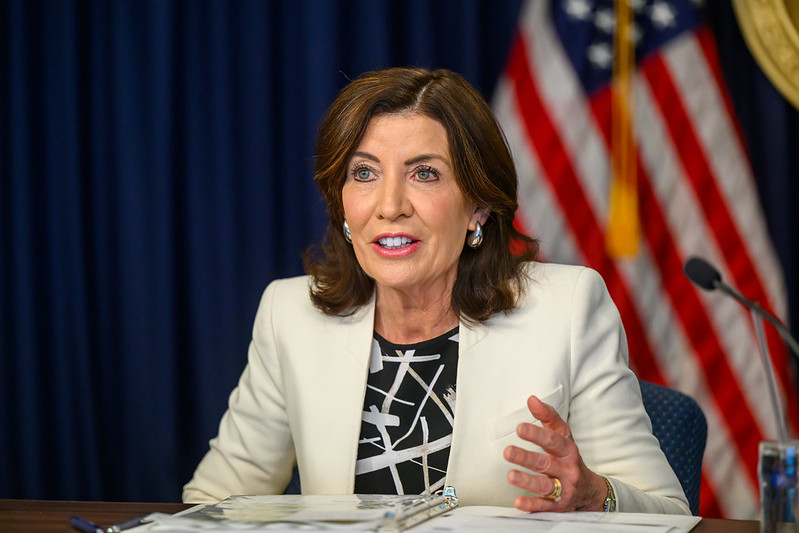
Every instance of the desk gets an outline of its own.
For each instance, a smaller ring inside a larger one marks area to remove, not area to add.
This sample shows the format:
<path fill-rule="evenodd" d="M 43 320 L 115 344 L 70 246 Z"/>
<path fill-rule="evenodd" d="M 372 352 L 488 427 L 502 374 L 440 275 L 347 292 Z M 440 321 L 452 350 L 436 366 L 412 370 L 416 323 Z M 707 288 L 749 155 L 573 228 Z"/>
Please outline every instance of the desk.
<path fill-rule="evenodd" d="M 0 500 L 0 530 L 4 533 L 25 533 L 54 532 L 77 533 L 68 523 L 70 515 L 79 515 L 104 527 L 138 516 L 153 512 L 176 513 L 191 506 L 179 503 L 131 503 L 109 502 L 63 501 L 20 500 Z M 759 525 L 757 521 L 704 519 L 691 533 L 759 533 Z"/>
<path fill-rule="evenodd" d="M 4 533 L 20 533 L 59 532 L 78 533 L 69 523 L 70 516 L 78 515 L 104 527 L 153 512 L 176 513 L 191 506 L 180 503 L 149 503 L 68 501 L 19 500 L 0 500 L 0 530 Z"/>

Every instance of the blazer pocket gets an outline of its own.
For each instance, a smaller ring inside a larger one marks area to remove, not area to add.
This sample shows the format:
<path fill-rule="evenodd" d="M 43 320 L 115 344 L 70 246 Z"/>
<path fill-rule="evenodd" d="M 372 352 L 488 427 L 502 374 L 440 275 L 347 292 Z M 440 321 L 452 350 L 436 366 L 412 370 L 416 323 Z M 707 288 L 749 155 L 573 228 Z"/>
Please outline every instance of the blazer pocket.
<path fill-rule="evenodd" d="M 515 434 L 516 427 L 523 422 L 528 422 L 540 426 L 541 422 L 534 418 L 525 404 L 523 407 L 514 411 L 501 416 L 494 420 L 489 426 L 489 435 L 492 440 L 500 439 L 510 434 Z M 556 389 L 545 395 L 538 397 L 542 402 L 551 405 L 562 417 L 564 416 L 563 409 L 563 385 L 558 385 Z"/>

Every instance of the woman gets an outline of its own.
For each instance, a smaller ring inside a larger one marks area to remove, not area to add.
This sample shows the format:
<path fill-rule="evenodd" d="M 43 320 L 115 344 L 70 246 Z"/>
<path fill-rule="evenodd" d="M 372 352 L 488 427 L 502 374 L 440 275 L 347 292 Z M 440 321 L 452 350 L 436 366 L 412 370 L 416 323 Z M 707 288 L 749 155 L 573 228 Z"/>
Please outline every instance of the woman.
<path fill-rule="evenodd" d="M 453 485 L 462 504 L 513 506 L 526 511 L 613 510 L 688 514 L 687 501 L 651 430 L 635 376 L 628 368 L 626 342 L 620 319 L 600 277 L 591 269 L 535 263 L 536 242 L 513 229 L 518 184 L 510 152 L 487 104 L 464 79 L 451 71 L 398 68 L 364 74 L 343 89 L 322 120 L 316 150 L 315 177 L 327 203 L 330 222 L 322 251 L 306 258 L 307 277 L 275 281 L 266 289 L 256 318 L 248 363 L 208 452 L 184 490 L 184 502 L 216 501 L 232 494 L 282 493 L 297 462 L 304 493 L 422 493 Z"/>

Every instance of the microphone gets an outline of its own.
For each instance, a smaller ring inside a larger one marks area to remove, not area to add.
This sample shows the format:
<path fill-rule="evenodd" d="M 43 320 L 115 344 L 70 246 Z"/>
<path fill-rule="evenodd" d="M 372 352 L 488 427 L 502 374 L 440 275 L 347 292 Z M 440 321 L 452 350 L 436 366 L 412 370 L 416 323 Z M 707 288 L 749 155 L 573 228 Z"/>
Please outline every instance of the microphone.
<path fill-rule="evenodd" d="M 711 291 L 717 288 L 717 285 L 721 283 L 721 274 L 714 267 L 704 260 L 698 257 L 692 257 L 684 264 L 684 271 L 688 278 L 696 285 L 705 290 Z"/>
<path fill-rule="evenodd" d="M 689 280 L 699 287 L 708 291 L 719 290 L 733 298 L 745 307 L 754 311 L 765 319 L 775 327 L 784 341 L 788 344 L 795 355 L 799 356 L 799 344 L 792 336 L 787 326 L 776 317 L 761 307 L 758 303 L 748 299 L 742 295 L 735 289 L 723 281 L 720 272 L 713 266 L 705 260 L 699 257 L 690 257 L 684 266 L 684 271 Z"/>
<path fill-rule="evenodd" d="M 757 316 L 764 318 L 775 327 L 784 341 L 788 344 L 795 355 L 799 357 L 799 346 L 786 326 L 776 317 L 764 309 L 756 302 L 749 300 L 732 287 L 724 282 L 719 271 L 704 259 L 697 257 L 690 257 L 684 266 L 684 272 L 691 282 L 703 289 L 708 291 L 719 290 L 728 295 L 750 310 L 757 335 L 765 372 L 768 383 L 772 406 L 777 422 L 781 443 L 788 440 L 787 429 L 780 402 L 769 353 L 761 321 L 757 320 Z"/>

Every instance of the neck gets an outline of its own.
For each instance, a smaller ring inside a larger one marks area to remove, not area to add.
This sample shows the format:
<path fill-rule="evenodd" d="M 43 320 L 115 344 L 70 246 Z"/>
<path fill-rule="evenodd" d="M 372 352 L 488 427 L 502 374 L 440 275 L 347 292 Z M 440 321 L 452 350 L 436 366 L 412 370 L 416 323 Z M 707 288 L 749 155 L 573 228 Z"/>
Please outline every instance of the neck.
<path fill-rule="evenodd" d="M 451 290 L 433 299 L 424 294 L 410 294 L 406 292 L 389 289 L 382 289 L 378 286 L 376 298 L 375 323 L 375 330 L 385 339 L 396 344 L 409 344 L 429 340 L 439 336 L 455 328 L 459 323 L 459 319 L 453 310 L 451 304 Z"/>

